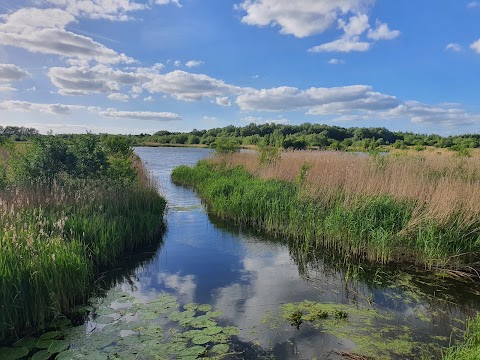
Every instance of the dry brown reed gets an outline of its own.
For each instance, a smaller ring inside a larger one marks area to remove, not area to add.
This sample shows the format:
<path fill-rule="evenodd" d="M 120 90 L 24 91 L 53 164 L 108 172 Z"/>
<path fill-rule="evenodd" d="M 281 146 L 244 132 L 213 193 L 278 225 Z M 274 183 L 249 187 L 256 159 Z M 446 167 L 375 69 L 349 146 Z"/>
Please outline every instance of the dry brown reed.
<path fill-rule="evenodd" d="M 434 219 L 438 224 L 449 225 L 454 221 L 456 226 L 464 228 L 479 222 L 480 216 L 480 158 L 460 158 L 440 156 L 430 153 L 415 156 L 411 155 L 405 156 L 384 155 L 371 156 L 353 153 L 318 151 L 288 151 L 282 153 L 280 160 L 272 164 L 260 164 L 258 153 L 248 152 L 218 156 L 210 161 L 226 163 L 230 166 L 242 166 L 253 175 L 265 179 L 278 179 L 292 182 L 297 180 L 302 166 L 309 168 L 303 182 L 310 196 L 334 197 L 341 191 L 347 203 L 351 198 L 358 199 L 358 195 L 387 195 L 402 201 L 412 201 L 416 204 L 410 224 L 413 226 L 427 219 Z"/>

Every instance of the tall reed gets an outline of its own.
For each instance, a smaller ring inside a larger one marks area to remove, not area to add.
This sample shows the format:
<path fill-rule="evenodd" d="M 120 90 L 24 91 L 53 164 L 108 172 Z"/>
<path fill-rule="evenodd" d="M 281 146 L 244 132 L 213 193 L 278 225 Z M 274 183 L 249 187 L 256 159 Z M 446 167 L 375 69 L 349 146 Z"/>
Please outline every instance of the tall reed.
<path fill-rule="evenodd" d="M 220 216 L 261 227 L 270 232 L 293 236 L 309 245 L 314 244 L 336 248 L 349 254 L 383 262 L 409 260 L 430 267 L 459 269 L 478 265 L 476 257 L 480 249 L 480 160 L 473 158 L 464 159 L 429 156 L 420 157 L 372 156 L 340 153 L 299 151 L 283 153 L 280 159 L 272 163 L 261 163 L 256 153 L 246 153 L 218 156 L 191 169 L 183 167 L 176 170 L 173 176 L 175 181 L 196 187 L 214 213 Z"/>
<path fill-rule="evenodd" d="M 138 246 L 156 241 L 158 233 L 163 225 L 162 218 L 165 207 L 165 201 L 148 180 L 146 172 L 140 172 L 138 181 L 121 185 L 116 181 L 110 182 L 106 179 L 98 180 L 60 179 L 51 184 L 36 183 L 28 187 L 12 187 L 0 193 L 0 217 L 2 224 L 0 231 L 0 340 L 30 327 L 41 325 L 61 314 L 68 313 L 72 307 L 85 301 L 91 290 L 92 282 L 100 269 L 128 253 Z"/>

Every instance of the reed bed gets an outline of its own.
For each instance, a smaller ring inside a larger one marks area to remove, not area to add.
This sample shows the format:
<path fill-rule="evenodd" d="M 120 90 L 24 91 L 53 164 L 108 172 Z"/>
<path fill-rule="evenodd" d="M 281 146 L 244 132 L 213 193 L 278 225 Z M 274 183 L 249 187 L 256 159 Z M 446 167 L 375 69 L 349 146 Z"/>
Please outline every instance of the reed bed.
<path fill-rule="evenodd" d="M 192 169 L 180 168 L 174 172 L 174 181 L 196 187 L 215 214 L 243 223 L 249 223 L 274 233 L 295 237 L 307 246 L 314 244 L 334 248 L 349 256 L 356 256 L 379 262 L 405 261 L 414 262 L 430 268 L 465 270 L 478 267 L 477 256 L 480 250 L 480 159 L 444 157 L 429 154 L 422 156 L 370 156 L 363 154 L 309 151 L 284 152 L 277 161 L 261 163 L 257 153 L 241 153 L 217 156 L 207 162 L 200 163 Z"/>
<path fill-rule="evenodd" d="M 163 225 L 162 218 L 166 203 L 159 195 L 140 163 L 135 160 L 139 172 L 138 181 L 121 185 L 117 182 L 109 182 L 106 178 L 95 180 L 82 180 L 71 178 L 58 179 L 53 183 L 35 183 L 28 187 L 11 187 L 0 193 L 0 217 L 2 225 L 0 229 L 0 326 L 0 340 L 18 334 L 26 328 L 40 326 L 60 315 L 69 313 L 75 305 L 82 304 L 91 293 L 91 285 L 99 271 L 136 247 L 157 240 L 157 236 Z"/>

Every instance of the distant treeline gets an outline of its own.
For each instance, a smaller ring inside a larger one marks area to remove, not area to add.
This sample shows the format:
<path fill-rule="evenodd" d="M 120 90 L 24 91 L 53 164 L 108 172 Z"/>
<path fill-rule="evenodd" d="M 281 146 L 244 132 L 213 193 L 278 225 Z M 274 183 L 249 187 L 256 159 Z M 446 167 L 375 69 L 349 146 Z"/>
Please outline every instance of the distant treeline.
<path fill-rule="evenodd" d="M 134 136 L 137 143 L 152 142 L 164 144 L 202 144 L 211 146 L 219 138 L 229 138 L 233 140 L 239 145 L 271 145 L 299 149 L 309 147 L 315 147 L 326 149 L 342 150 L 352 147 L 368 149 L 384 145 L 392 145 L 396 148 L 404 148 L 408 146 L 433 146 L 441 148 L 480 148 L 480 134 L 470 134 L 444 137 L 437 135 L 416 134 L 411 132 L 393 132 L 383 127 L 367 128 L 345 128 L 341 127 L 307 123 L 299 125 L 263 124 L 259 125 L 252 123 L 243 127 L 229 126 L 222 128 L 215 128 L 208 130 L 196 130 L 186 133 L 175 133 L 167 131 L 159 131 L 152 135 L 138 135 Z"/>
<path fill-rule="evenodd" d="M 207 130 L 199 130 L 195 129 L 190 132 L 171 132 L 164 130 L 151 134 L 128 135 L 127 137 L 133 145 L 143 145 L 147 143 L 169 144 L 202 145 L 213 146 L 218 138 L 226 138 L 238 145 L 270 145 L 279 147 L 300 149 L 308 147 L 317 147 L 323 149 L 344 150 L 349 148 L 370 149 L 387 145 L 400 149 L 410 146 L 422 147 L 431 146 L 456 150 L 480 147 L 480 134 L 470 134 L 450 136 L 446 137 L 434 134 L 428 135 L 409 132 L 393 132 L 383 127 L 362 128 L 356 127 L 347 128 L 318 124 L 305 123 L 300 125 L 262 124 L 252 124 L 242 127 L 237 127 L 232 125 L 221 128 L 215 128 Z M 25 140 L 39 135 L 36 129 L 8 126 L 0 128 L 0 136 L 12 138 L 16 140 Z M 59 137 L 70 138 L 76 136 L 66 134 Z M 98 136 L 107 136 L 105 133 Z"/>

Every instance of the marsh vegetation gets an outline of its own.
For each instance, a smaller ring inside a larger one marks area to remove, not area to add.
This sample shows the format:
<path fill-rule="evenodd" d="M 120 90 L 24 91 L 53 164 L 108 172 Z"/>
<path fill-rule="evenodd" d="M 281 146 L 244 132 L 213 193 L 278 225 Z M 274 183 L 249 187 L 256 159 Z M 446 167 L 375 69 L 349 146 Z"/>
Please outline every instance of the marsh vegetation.
<path fill-rule="evenodd" d="M 130 147 L 121 137 L 114 137 L 102 142 L 92 135 L 85 135 L 72 140 L 65 140 L 54 136 L 42 137 L 24 146 L 6 141 L 1 150 L 0 217 L 2 221 L 0 232 L 1 251 L 0 256 L 0 339 L 20 335 L 22 331 L 44 325 L 53 319 L 67 315 L 73 307 L 86 301 L 91 292 L 91 285 L 101 268 L 114 264 L 117 259 L 141 245 L 158 240 L 157 236 L 163 224 L 162 219 L 165 204 L 138 158 L 134 156 Z"/>

